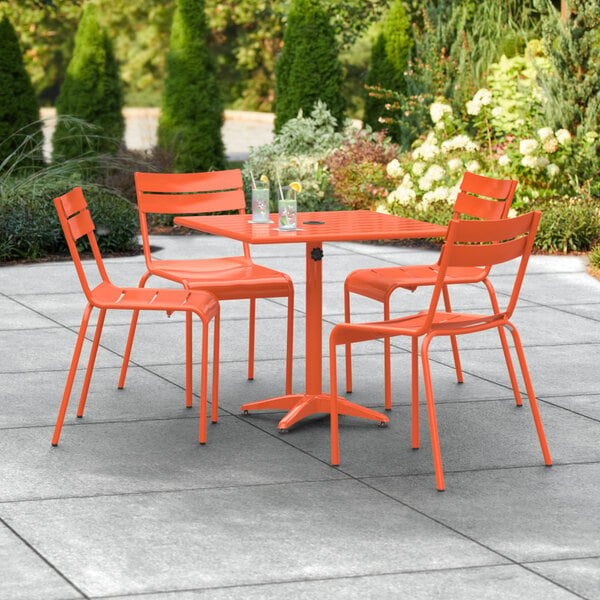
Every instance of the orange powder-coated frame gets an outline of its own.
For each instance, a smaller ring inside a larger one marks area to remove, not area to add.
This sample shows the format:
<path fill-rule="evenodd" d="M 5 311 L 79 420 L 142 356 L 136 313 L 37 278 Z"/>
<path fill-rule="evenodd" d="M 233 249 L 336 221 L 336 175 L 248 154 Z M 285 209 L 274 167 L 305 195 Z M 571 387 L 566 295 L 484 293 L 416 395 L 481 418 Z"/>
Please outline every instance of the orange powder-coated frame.
<path fill-rule="evenodd" d="M 254 379 L 255 315 L 257 298 L 286 297 L 287 303 L 286 392 L 291 394 L 292 382 L 293 325 L 294 289 L 289 275 L 258 265 L 252 261 L 248 244 L 243 242 L 243 256 L 187 259 L 158 259 L 152 256 L 148 225 L 148 216 L 157 213 L 162 214 L 181 215 L 233 211 L 244 214 L 245 202 L 242 177 L 239 168 L 224 171 L 176 174 L 135 172 L 135 179 L 143 247 L 147 270 L 138 284 L 143 288 L 150 276 L 158 276 L 182 285 L 187 289 L 210 291 L 220 300 L 248 299 L 250 303 L 249 315 L 248 378 Z M 119 388 L 124 386 L 129 359 L 136 328 L 138 313 L 134 311 L 132 319 L 119 380 Z M 187 328 L 191 329 L 191 321 L 188 317 Z"/>
<path fill-rule="evenodd" d="M 350 322 L 350 294 L 355 293 L 383 303 L 383 319 L 390 320 L 390 300 L 393 293 L 399 288 L 415 291 L 418 287 L 435 285 L 439 269 L 439 262 L 432 265 L 415 265 L 356 270 L 349 274 L 344 283 L 345 322 Z M 467 216 L 484 220 L 506 218 L 512 202 L 517 184 L 516 180 L 501 180 L 466 172 L 463 177 L 458 195 L 454 205 L 454 220 Z M 487 278 L 489 269 L 474 267 L 472 268 L 453 268 L 448 271 L 442 293 L 446 310 L 451 313 L 451 305 L 448 287 L 450 284 L 483 282 L 488 291 L 493 309 L 498 310 L 498 304 L 494 290 Z M 391 396 L 391 351 L 390 338 L 385 338 L 384 346 L 385 408 L 389 411 L 392 407 Z M 515 389 L 515 374 L 504 329 L 499 329 L 499 334 L 511 380 Z M 457 342 L 455 336 L 450 337 L 458 383 L 462 383 L 463 379 Z M 351 348 L 348 344 L 345 355 L 346 365 L 346 391 L 352 392 L 352 367 Z M 521 397 L 517 394 L 516 403 L 521 405 Z M 418 389 L 413 389 L 413 394 L 418 394 Z"/>
<path fill-rule="evenodd" d="M 428 309 L 416 314 L 396 319 L 367 323 L 342 323 L 335 326 L 330 336 L 330 366 L 331 460 L 334 465 L 339 465 L 338 409 L 335 398 L 337 393 L 336 347 L 366 340 L 404 335 L 412 338 L 413 390 L 417 387 L 418 340 L 422 335 L 421 353 L 433 456 L 438 490 L 444 490 L 444 480 L 428 353 L 430 343 L 433 337 L 463 335 L 495 328 L 507 328 L 512 334 L 545 463 L 551 465 L 551 460 L 520 338 L 516 328 L 509 320 L 514 311 L 541 215 L 538 210 L 512 219 L 485 221 L 468 221 L 454 220 L 449 224 L 446 242 L 440 255 L 439 269 Z M 482 314 L 454 313 L 450 311 L 438 311 L 437 307 L 447 280 L 448 272 L 454 269 L 470 269 L 483 266 L 487 274 L 493 265 L 520 258 L 520 262 L 510 298 L 505 309 L 501 311 L 494 307 L 492 313 Z M 419 448 L 418 397 L 413 394 L 412 415 L 412 448 Z M 519 396 L 517 384 L 511 380 L 515 397 Z"/>
<path fill-rule="evenodd" d="M 211 420 L 216 423 L 218 416 L 218 381 L 220 313 L 218 300 L 211 292 L 144 288 L 124 288 L 113 285 L 109 280 L 94 233 L 94 225 L 81 189 L 75 188 L 68 193 L 54 200 L 62 228 L 82 287 L 87 300 L 52 440 L 53 447 L 58 444 L 87 328 L 93 307 L 100 310 L 77 412 L 78 417 L 82 418 L 107 309 L 128 310 L 155 310 L 164 311 L 169 315 L 176 311 L 184 312 L 190 317 L 194 312 L 203 322 L 199 442 L 205 444 L 206 438 L 208 367 L 208 330 L 210 321 L 214 320 L 212 401 Z M 77 240 L 84 236 L 88 238 L 101 282 L 94 287 L 90 286 L 76 244 Z M 186 406 L 192 406 L 192 382 L 191 369 L 186 368 Z M 192 332 L 186 329 L 186 359 L 190 368 L 192 361 Z"/>
<path fill-rule="evenodd" d="M 446 227 L 371 211 L 356 211 L 307 212 L 298 214 L 298 229 L 293 231 L 279 231 L 275 225 L 265 224 L 249 224 L 247 217 L 235 215 L 188 217 L 176 217 L 174 222 L 180 225 L 254 244 L 306 243 L 306 388 L 304 393 L 286 395 L 241 405 L 241 410 L 276 409 L 289 411 L 278 424 L 279 430 L 286 430 L 299 420 L 311 414 L 330 411 L 329 394 L 322 391 L 322 274 L 323 242 L 334 241 L 444 237 Z M 385 415 L 337 397 L 337 408 L 339 413 L 385 422 L 389 421 Z"/>

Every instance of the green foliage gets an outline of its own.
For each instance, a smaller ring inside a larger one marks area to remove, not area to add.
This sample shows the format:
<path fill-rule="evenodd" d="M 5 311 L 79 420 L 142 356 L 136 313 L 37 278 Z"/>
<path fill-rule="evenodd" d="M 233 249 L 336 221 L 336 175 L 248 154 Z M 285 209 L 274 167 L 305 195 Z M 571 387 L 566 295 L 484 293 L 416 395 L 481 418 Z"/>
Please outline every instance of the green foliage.
<path fill-rule="evenodd" d="M 373 133 L 369 128 L 360 131 L 356 130 L 351 130 L 339 148 L 333 151 L 325 160 L 325 166 L 329 174 L 329 184 L 332 190 L 332 195 L 343 205 L 349 208 L 358 209 L 372 208 L 385 199 L 395 186 L 393 181 L 386 171 L 387 164 L 393 160 L 398 153 L 398 147 L 393 144 L 385 136 L 383 132 Z"/>
<path fill-rule="evenodd" d="M 55 255 L 67 255 L 68 251 L 52 199 L 66 192 L 69 188 L 64 182 L 54 181 L 28 188 L 21 186 L 17 192 L 4 188 L 0 194 L 0 262 L 26 259 L 35 260 Z M 83 188 L 96 228 L 96 233 L 99 245 L 103 252 L 125 252 L 134 250 L 137 246 L 138 219 L 136 210 L 127 200 L 95 187 L 89 186 Z M 82 241 L 82 250 L 89 250 L 87 243 Z"/>
<path fill-rule="evenodd" d="M 176 172 L 193 172 L 220 169 L 225 166 L 225 155 L 221 132 L 223 121 L 223 109 L 218 87 L 216 69 L 206 44 L 207 29 L 204 0 L 178 0 L 172 26 L 169 53 L 167 57 L 167 71 L 158 132 L 158 142 L 160 147 L 172 153 Z"/>
<path fill-rule="evenodd" d="M 53 160 L 63 160 L 76 157 L 88 152 L 98 154 L 116 151 L 122 142 L 124 131 L 124 120 L 122 115 L 123 95 L 118 66 L 109 36 L 98 24 L 94 4 L 88 3 L 85 7 L 75 38 L 74 52 L 68 67 L 66 77 L 57 100 L 57 114 L 75 116 L 97 127 L 97 135 L 89 136 L 75 141 L 66 121 L 59 120 L 53 136 Z"/>
<path fill-rule="evenodd" d="M 284 185 L 296 180 L 302 184 L 302 192 L 297 195 L 299 210 L 307 211 L 331 209 L 337 207 L 337 203 L 327 196 L 328 175 L 323 166 L 325 158 L 343 142 L 344 135 L 337 131 L 338 126 L 336 121 L 323 103 L 318 100 L 309 117 L 299 116 L 286 122 L 279 133 L 275 135 L 272 143 L 251 149 L 250 156 L 244 167 L 243 172 L 247 190 L 246 196 L 249 201 L 251 173 L 256 177 L 265 174 L 271 182 L 271 195 L 272 209 L 276 209 L 276 187 L 278 180 Z M 350 126 L 346 121 L 345 128 Z"/>
<path fill-rule="evenodd" d="M 297 116 L 300 109 L 309 114 L 317 100 L 324 102 L 338 123 L 341 124 L 346 104 L 342 91 L 343 74 L 338 57 L 338 47 L 333 29 L 329 21 L 329 17 L 318 0 L 293 0 L 288 17 L 284 38 L 284 47 L 276 65 L 276 108 L 275 131 L 279 132 L 287 121 Z"/>
<path fill-rule="evenodd" d="M 400 92 L 405 92 L 406 90 L 404 79 L 404 73 L 408 66 L 408 58 L 410 49 L 412 45 L 411 25 L 405 10 L 403 0 L 393 0 L 388 13 L 384 21 L 383 30 L 385 38 L 385 47 L 386 55 L 394 71 L 395 81 L 394 89 Z"/>
<path fill-rule="evenodd" d="M 600 0 L 569 0 L 569 9 L 573 12 L 567 23 L 563 22 L 559 14 L 548 1 L 538 0 L 538 4 L 543 13 L 543 27 L 545 48 L 553 67 L 551 73 L 542 75 L 542 82 L 548 98 L 546 107 L 549 124 L 554 127 L 567 129 L 572 133 L 584 134 L 590 131 L 598 131 L 600 127 L 600 47 L 598 43 L 598 29 L 600 25 Z"/>
<path fill-rule="evenodd" d="M 26 156 L 27 160 L 20 159 L 21 167 L 40 166 L 43 162 L 43 156 L 39 150 L 43 132 L 39 120 L 39 108 L 33 87 L 24 66 L 21 52 L 16 34 L 8 19 L 4 18 L 0 23 L 0 171 L 9 169 L 14 162 L 12 158 L 17 150 L 21 157 Z"/>
<path fill-rule="evenodd" d="M 591 250 L 588 256 L 588 259 L 591 265 L 596 272 L 600 272 L 600 244 L 596 244 Z"/>
<path fill-rule="evenodd" d="M 600 241 L 600 208 L 597 201 L 584 197 L 573 197 L 548 200 L 536 204 L 532 207 L 542 211 L 542 216 L 536 238 L 534 248 L 539 251 L 558 253 L 566 253 L 576 251 L 587 251 Z"/>

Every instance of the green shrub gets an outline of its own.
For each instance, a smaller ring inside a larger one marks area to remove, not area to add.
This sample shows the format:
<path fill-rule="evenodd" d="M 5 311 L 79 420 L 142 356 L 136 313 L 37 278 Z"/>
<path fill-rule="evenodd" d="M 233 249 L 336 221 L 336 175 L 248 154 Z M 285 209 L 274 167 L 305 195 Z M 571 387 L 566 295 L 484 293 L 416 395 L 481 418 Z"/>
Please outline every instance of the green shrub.
<path fill-rule="evenodd" d="M 325 166 L 329 174 L 329 182 L 333 196 L 339 200 L 341 204 L 349 208 L 358 209 L 372 209 L 397 186 L 386 170 L 387 165 L 397 156 L 399 149 L 386 138 L 383 132 L 373 133 L 369 128 L 361 131 L 352 130 L 339 148 L 333 151 L 325 160 Z"/>
<path fill-rule="evenodd" d="M 0 261 L 5 262 L 13 260 L 37 260 L 56 255 L 68 255 L 68 250 L 52 198 L 64 193 L 76 185 L 57 181 L 53 183 L 48 182 L 28 188 L 21 187 L 17 193 L 4 192 L 0 193 Z M 126 200 L 99 188 L 83 185 L 84 191 L 96 228 L 97 239 L 102 252 L 130 252 L 137 248 L 138 217 L 135 208 Z M 82 250 L 89 250 L 87 240 L 82 239 L 81 246 Z"/>
<path fill-rule="evenodd" d="M 338 46 L 333 28 L 329 20 L 329 16 L 318 0 L 293 0 L 284 35 L 284 46 L 275 68 L 276 81 L 275 86 L 275 131 L 279 132 L 287 121 L 296 117 L 300 110 L 309 115 L 315 103 L 320 100 L 326 104 L 341 128 L 346 102 L 342 90 L 343 74 L 338 55 Z"/>
<path fill-rule="evenodd" d="M 596 272 L 600 272 L 600 244 L 593 247 L 588 256 L 588 259 L 592 267 Z"/>
<path fill-rule="evenodd" d="M 22 157 L 20 167 L 39 166 L 44 163 L 41 149 L 42 131 L 39 119 L 39 109 L 37 99 L 30 79 L 24 66 L 21 52 L 16 34 L 9 20 L 5 17 L 0 23 L 0 171 L 5 171 L 14 165 L 15 152 Z"/>
<path fill-rule="evenodd" d="M 307 118 L 302 113 L 297 117 L 286 122 L 279 133 L 275 135 L 272 143 L 252 148 L 248 159 L 243 168 L 247 202 L 250 203 L 250 189 L 251 173 L 256 177 L 266 175 L 271 182 L 271 209 L 276 210 L 276 189 L 278 180 L 284 185 L 296 180 L 302 184 L 302 191 L 297 197 L 299 210 L 312 211 L 339 208 L 338 203 L 327 195 L 328 175 L 323 166 L 324 159 L 343 142 L 344 135 L 336 130 L 338 124 L 325 105 L 319 100 Z M 347 121 L 345 127 L 350 125 Z"/>
<path fill-rule="evenodd" d="M 59 116 L 67 115 L 76 117 L 94 126 L 93 134 L 79 136 L 69 120 L 59 119 L 53 137 L 53 157 L 56 162 L 90 153 L 95 154 L 116 152 L 122 143 L 125 127 L 122 113 L 123 101 L 122 84 L 111 41 L 107 33 L 99 27 L 93 3 L 87 3 L 76 33 L 74 51 L 56 103 L 57 112 Z"/>
<path fill-rule="evenodd" d="M 556 253 L 563 253 L 583 251 L 588 251 L 600 241 L 600 206 L 597 199 L 585 198 L 567 198 L 541 201 L 530 206 L 531 209 L 538 209 L 542 211 L 542 216 L 536 237 L 534 249 L 540 251 Z"/>
<path fill-rule="evenodd" d="M 216 68 L 206 44 L 207 30 L 204 0 L 178 0 L 172 24 L 169 52 L 167 58 L 165 85 L 158 131 L 158 145 L 173 155 L 175 170 L 179 172 L 194 172 L 223 169 L 225 165 L 225 152 L 221 134 L 223 122 L 223 108 L 217 82 Z"/>

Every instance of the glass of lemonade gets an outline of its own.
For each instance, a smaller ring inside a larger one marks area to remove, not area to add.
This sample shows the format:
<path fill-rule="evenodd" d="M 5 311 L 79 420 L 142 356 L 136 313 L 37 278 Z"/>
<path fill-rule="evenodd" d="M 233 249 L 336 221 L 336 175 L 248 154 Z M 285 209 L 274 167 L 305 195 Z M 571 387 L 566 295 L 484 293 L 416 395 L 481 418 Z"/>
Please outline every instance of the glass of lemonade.
<path fill-rule="evenodd" d="M 269 217 L 270 213 L 269 208 L 269 182 L 267 181 L 259 180 L 254 183 L 254 187 L 252 189 L 252 223 L 269 223 Z"/>
<path fill-rule="evenodd" d="M 278 208 L 278 227 L 282 230 L 295 230 L 297 226 L 297 212 L 296 191 L 289 186 L 284 186 L 280 188 L 280 194 Z"/>

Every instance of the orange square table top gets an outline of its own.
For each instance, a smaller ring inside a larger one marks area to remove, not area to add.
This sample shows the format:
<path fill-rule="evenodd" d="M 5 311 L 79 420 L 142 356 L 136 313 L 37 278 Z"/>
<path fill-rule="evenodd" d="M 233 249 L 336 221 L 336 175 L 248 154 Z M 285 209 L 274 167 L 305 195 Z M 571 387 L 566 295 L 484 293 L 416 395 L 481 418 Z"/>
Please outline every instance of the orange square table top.
<path fill-rule="evenodd" d="M 443 237 L 446 232 L 446 227 L 425 222 L 367 210 L 349 211 L 298 212 L 298 226 L 297 230 L 281 231 L 277 228 L 277 214 L 271 214 L 271 223 L 263 224 L 252 224 L 250 214 L 175 217 L 174 222 L 179 225 L 253 244 L 262 244 L 339 241 Z"/>

